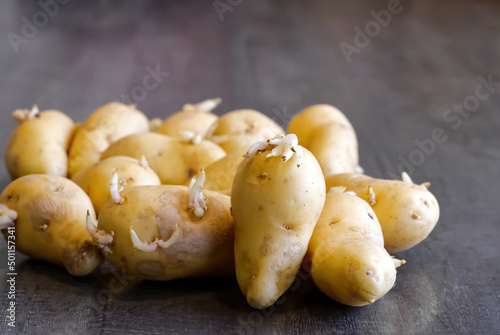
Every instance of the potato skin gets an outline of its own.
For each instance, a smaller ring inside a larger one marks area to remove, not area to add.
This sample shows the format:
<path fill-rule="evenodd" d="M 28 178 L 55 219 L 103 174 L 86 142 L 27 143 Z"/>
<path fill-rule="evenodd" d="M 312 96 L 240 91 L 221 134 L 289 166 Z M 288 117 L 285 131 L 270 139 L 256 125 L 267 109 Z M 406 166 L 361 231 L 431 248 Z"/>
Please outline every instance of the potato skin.
<path fill-rule="evenodd" d="M 199 134 L 203 137 L 206 136 L 212 124 L 218 120 L 218 116 L 209 112 L 194 110 L 185 110 L 176 113 L 167 118 L 160 126 L 156 132 L 173 137 L 180 138 L 180 131 L 190 131 Z"/>
<path fill-rule="evenodd" d="M 103 160 L 89 169 L 76 174 L 72 179 L 77 184 L 85 191 L 90 198 L 94 206 L 95 211 L 98 215 L 104 205 L 111 199 L 110 188 L 110 181 L 114 173 L 118 173 L 119 183 L 120 187 L 126 188 L 134 186 L 145 185 L 161 185 L 160 179 L 152 169 L 148 167 L 143 167 L 139 165 L 139 161 L 133 158 L 124 156 L 114 156 Z"/>
<path fill-rule="evenodd" d="M 102 155 L 102 159 L 114 156 L 127 156 L 137 158 L 144 155 L 150 166 L 157 174 L 163 184 L 172 185 L 183 185 L 196 173 L 202 168 L 218 160 L 226 155 L 225 151 L 216 144 L 210 141 L 204 140 L 197 144 L 191 144 L 183 142 L 179 139 L 156 133 L 142 133 L 128 136 L 112 144 Z"/>
<path fill-rule="evenodd" d="M 91 167 L 100 160 L 101 153 L 105 151 L 110 144 L 128 135 L 132 134 L 143 133 L 149 131 L 149 121 L 146 116 L 132 105 L 128 106 L 122 103 L 114 102 L 105 105 L 93 112 L 77 132 L 71 146 L 69 154 L 69 176 L 72 177 L 78 172 L 83 171 Z"/>
<path fill-rule="evenodd" d="M 380 222 L 384 236 L 385 246 L 388 252 L 394 253 L 406 250 L 418 244 L 428 236 L 438 222 L 440 213 L 438 202 L 431 192 L 424 186 L 418 185 L 397 180 L 389 180 L 377 179 L 361 174 L 351 174 L 347 173 L 330 176 L 326 178 L 327 187 L 338 186 L 345 186 L 347 190 L 352 191 L 370 204 L 369 186 L 373 188 L 376 200 L 372 207 Z"/>
<path fill-rule="evenodd" d="M 396 273 L 394 261 L 384 248 L 383 236 L 380 225 L 374 212 L 366 202 L 355 196 L 331 190 L 327 195 L 325 205 L 309 243 L 308 257 L 312 260 L 310 273 L 313 280 L 320 290 L 331 298 L 343 304 L 351 306 L 361 306 L 375 302 L 392 288 L 396 279 Z"/>
<path fill-rule="evenodd" d="M 258 309 L 269 307 L 289 288 L 295 278 L 307 249 L 310 237 L 323 206 L 326 192 L 323 176 L 319 165 L 313 155 L 305 149 L 302 164 L 298 167 L 297 154 L 293 155 L 287 162 L 283 162 L 280 157 L 266 157 L 271 151 L 267 149 L 262 152 L 254 154 L 241 163 L 235 176 L 231 194 L 232 213 L 235 220 L 235 253 L 236 275 L 239 286 L 251 306 Z"/>
<path fill-rule="evenodd" d="M 5 162 L 9 173 L 12 179 L 16 179 L 23 176 L 31 174 L 51 174 L 65 177 L 67 175 L 68 165 L 67 151 L 73 135 L 74 122 L 65 114 L 59 111 L 53 110 L 41 111 L 36 117 L 21 123 L 13 132 L 9 138 L 5 152 Z"/>
<path fill-rule="evenodd" d="M 16 249 L 27 256 L 53 263 L 66 268 L 71 275 L 82 276 L 88 274 L 101 264 L 103 257 L 86 230 L 86 214 L 88 210 L 95 221 L 96 216 L 90 199 L 75 183 L 63 177 L 52 175 L 29 175 L 17 179 L 8 186 L 0 196 L 0 203 L 19 213 L 15 224 L 16 230 Z"/>
<path fill-rule="evenodd" d="M 331 105 L 321 104 L 311 106 L 301 111 L 293 117 L 288 126 L 287 133 L 296 133 L 300 144 L 308 149 L 314 154 L 321 166 L 325 176 L 347 172 L 355 172 L 359 163 L 358 145 L 355 131 L 348 119 L 341 111 Z"/>
<path fill-rule="evenodd" d="M 121 194 L 125 201 L 120 206 L 110 200 L 101 211 L 97 227 L 108 232 L 114 231 L 114 240 L 109 246 L 112 252 L 106 254 L 106 258 L 116 266 L 124 269 L 127 273 L 149 280 L 171 280 L 179 278 L 234 275 L 234 238 L 233 219 L 230 213 L 230 197 L 215 192 L 203 191 L 207 201 L 207 210 L 201 219 L 193 215 L 188 209 L 188 188 L 184 186 L 161 185 L 159 186 L 138 186 L 125 189 Z M 141 241 L 150 242 L 156 238 L 168 240 L 176 229 L 177 224 L 181 233 L 175 243 L 166 249 L 159 248 L 152 252 L 145 252 L 134 248 L 129 229 L 131 225 Z"/>
<path fill-rule="evenodd" d="M 209 165 L 205 169 L 206 180 L 205 182 L 204 189 L 216 191 L 227 195 L 231 195 L 231 190 L 233 183 L 234 177 L 238 168 L 239 164 L 243 161 L 244 157 L 238 152 L 231 152 L 222 158 L 216 161 Z"/>
<path fill-rule="evenodd" d="M 259 141 L 266 140 L 275 136 L 275 135 L 284 133 L 284 130 L 273 120 L 264 114 L 255 110 L 247 109 L 242 109 L 229 112 L 223 115 L 218 119 L 216 128 L 213 133 L 214 136 L 219 136 L 227 138 L 218 144 L 228 153 L 233 152 L 238 152 L 243 156 L 251 145 Z"/>

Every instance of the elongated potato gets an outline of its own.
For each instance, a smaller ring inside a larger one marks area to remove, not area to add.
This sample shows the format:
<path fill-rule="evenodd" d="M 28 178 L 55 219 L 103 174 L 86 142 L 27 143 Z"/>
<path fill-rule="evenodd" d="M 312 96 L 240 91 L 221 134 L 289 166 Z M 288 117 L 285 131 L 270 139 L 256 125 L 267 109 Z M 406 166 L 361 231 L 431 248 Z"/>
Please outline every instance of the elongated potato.
<path fill-rule="evenodd" d="M 25 110 L 14 111 L 13 116 L 20 124 L 13 132 L 8 140 L 5 152 L 5 163 L 12 180 L 30 174 L 52 174 L 66 177 L 67 173 L 68 167 L 67 151 L 71 140 L 73 136 L 74 123 L 67 115 L 59 111 L 53 110 L 48 110 L 40 112 L 35 105 L 31 111 Z"/>
<path fill-rule="evenodd" d="M 149 131 L 149 121 L 146 116 L 133 105 L 128 106 L 117 102 L 112 102 L 101 107 L 91 114 L 76 134 L 71 146 L 69 154 L 69 176 L 71 177 L 80 171 L 84 171 L 100 161 L 101 153 L 105 151 L 109 145 L 126 136 L 132 134 L 143 133 Z"/>
<path fill-rule="evenodd" d="M 297 136 L 290 134 L 285 137 L 279 136 L 271 140 L 257 143 L 251 147 L 245 160 L 240 164 L 235 177 L 231 194 L 232 211 L 235 221 L 235 260 L 237 281 L 248 302 L 252 307 L 260 309 L 270 306 L 287 290 L 294 280 L 307 249 L 308 243 L 324 204 L 326 188 L 320 166 L 312 154 L 298 145 Z"/>
<path fill-rule="evenodd" d="M 72 179 L 77 184 L 88 194 L 94 206 L 95 211 L 98 215 L 103 206 L 111 199 L 110 186 L 110 181 L 115 173 L 117 174 L 118 182 L 121 188 L 125 188 L 142 185 L 160 185 L 161 183 L 159 178 L 154 171 L 150 168 L 145 160 L 141 162 L 133 158 L 124 156 L 114 156 L 103 160 L 89 169 L 76 174 Z"/>
<path fill-rule="evenodd" d="M 428 236 L 439 220 L 439 206 L 437 200 L 427 188 L 425 182 L 422 186 L 414 184 L 408 176 L 404 173 L 404 181 L 375 179 L 361 174 L 346 174 L 331 175 L 326 178 L 327 187 L 340 186 L 345 186 L 349 191 L 353 191 L 371 205 L 381 224 L 385 242 L 385 247 L 390 254 L 406 250 L 418 244 Z"/>
<path fill-rule="evenodd" d="M 211 139 L 217 143 L 228 153 L 235 151 L 243 155 L 251 145 L 259 141 L 266 140 L 284 132 L 284 130 L 273 120 L 264 114 L 254 110 L 244 109 L 230 112 L 223 115 L 218 119 L 216 127 L 214 127 L 213 135 Z"/>
<path fill-rule="evenodd" d="M 125 189 L 120 195 L 123 199 L 123 203 L 108 202 L 100 212 L 97 230 L 94 234 L 97 243 L 106 242 L 100 245 L 107 251 L 106 258 L 113 264 L 131 274 L 143 279 L 156 280 L 171 280 L 179 278 L 234 275 L 234 238 L 233 219 L 230 213 L 230 198 L 217 192 L 207 191 L 202 192 L 199 183 L 194 182 L 191 191 L 185 186 L 162 185 L 158 186 L 138 186 Z M 111 241 L 105 239 L 111 237 Z"/>
<path fill-rule="evenodd" d="M 183 138 L 182 133 L 187 131 L 199 135 L 204 138 L 210 130 L 210 126 L 217 121 L 218 116 L 210 112 L 219 105 L 222 100 L 218 98 L 216 99 L 206 100 L 194 105 L 190 104 L 186 104 L 183 109 L 167 118 L 161 125 L 157 131 L 159 133 L 173 137 L 178 137 Z"/>
<path fill-rule="evenodd" d="M 344 114 L 334 107 L 329 105 L 322 104 L 308 107 L 297 114 L 291 120 L 287 130 L 290 133 L 296 133 L 300 144 L 307 148 L 314 154 L 322 168 L 324 175 L 327 176 L 340 173 L 357 171 L 359 162 L 358 151 L 358 145 L 355 132 L 351 124 Z"/>
<path fill-rule="evenodd" d="M 146 133 L 128 136 L 112 144 L 102 155 L 102 159 L 114 156 L 126 156 L 138 158 L 143 155 L 148 162 L 150 167 L 156 172 L 163 184 L 174 185 L 183 185 L 199 170 L 225 156 L 225 151 L 216 144 L 210 141 L 202 140 L 192 143 L 179 139 L 160 134 L 152 133 Z"/>
<path fill-rule="evenodd" d="M 0 196 L 0 224 L 2 230 L 10 226 L 15 226 L 16 250 L 28 256 L 56 264 L 65 267 L 69 273 L 75 276 L 82 276 L 88 274 L 101 264 L 103 259 L 100 252 L 93 242 L 86 229 L 85 212 L 95 219 L 95 213 L 90 199 L 81 188 L 71 181 L 63 177 L 52 175 L 28 175 L 15 180 L 6 188 Z M 7 232 L 3 230 L 4 236 L 7 237 Z"/>
<path fill-rule="evenodd" d="M 352 306 L 361 306 L 372 303 L 387 293 L 394 285 L 396 278 L 396 268 L 404 262 L 391 257 L 384 248 L 384 241 L 380 225 L 374 212 L 366 202 L 354 195 L 343 193 L 344 187 L 340 190 L 334 189 L 327 194 L 325 205 L 309 243 L 308 257 L 312 260 L 310 274 L 315 283 L 322 292 L 340 303 Z"/>

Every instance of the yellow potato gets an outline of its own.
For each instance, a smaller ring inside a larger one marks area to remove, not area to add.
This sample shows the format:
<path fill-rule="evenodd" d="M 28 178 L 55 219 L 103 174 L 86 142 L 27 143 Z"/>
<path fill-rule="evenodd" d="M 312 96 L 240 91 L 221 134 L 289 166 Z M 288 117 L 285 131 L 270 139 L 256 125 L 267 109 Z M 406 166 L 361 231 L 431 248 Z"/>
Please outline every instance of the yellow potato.
<path fill-rule="evenodd" d="M 219 144 L 227 153 L 235 151 L 243 155 L 250 146 L 256 142 L 268 139 L 280 134 L 284 133 L 284 130 L 274 121 L 266 115 L 254 110 L 242 109 L 244 110 L 237 110 L 227 113 L 220 117 L 213 132 L 212 140 Z"/>
<path fill-rule="evenodd" d="M 117 102 L 112 102 L 101 107 L 91 114 L 76 134 L 69 151 L 69 176 L 71 177 L 80 171 L 84 171 L 100 161 L 101 153 L 105 151 L 109 145 L 126 136 L 132 134 L 143 133 L 149 131 L 149 121 L 146 116 L 133 105 L 128 106 Z"/>
<path fill-rule="evenodd" d="M 147 161 L 140 162 L 134 158 L 123 156 L 114 156 L 103 160 L 89 169 L 76 174 L 72 179 L 77 184 L 88 194 L 94 206 L 95 211 L 98 215 L 103 206 L 111 199 L 110 188 L 110 181 L 115 173 L 117 173 L 119 185 L 125 189 L 133 186 L 146 185 L 160 185 L 161 183 L 159 178 L 153 170 L 148 166 Z"/>
<path fill-rule="evenodd" d="M 322 292 L 340 303 L 352 306 L 361 306 L 372 303 L 387 293 L 394 285 L 396 278 L 396 267 L 404 263 L 391 257 L 384 248 L 383 235 L 376 215 L 367 203 L 354 195 L 343 193 L 344 187 L 340 190 L 334 189 L 327 194 L 325 205 L 309 243 L 308 257 L 312 261 L 310 274 L 315 283 Z"/>
<path fill-rule="evenodd" d="M 179 278 L 234 275 L 234 238 L 233 219 L 230 213 L 230 198 L 217 192 L 207 191 L 201 192 L 201 188 L 195 181 L 194 189 L 199 192 L 194 194 L 185 186 L 162 185 L 158 186 L 139 186 L 126 189 L 119 195 L 123 198 L 123 203 L 108 202 L 101 211 L 98 223 L 98 230 L 93 234 L 99 244 L 100 238 L 111 237 L 112 242 L 101 244 L 107 252 L 105 257 L 113 264 L 131 274 L 143 279 L 156 280 L 171 280 Z"/>
<path fill-rule="evenodd" d="M 12 179 L 31 174 L 50 174 L 62 176 L 66 176 L 68 167 L 67 151 L 71 140 L 73 136 L 74 123 L 67 115 L 59 111 L 54 110 L 50 110 L 39 112 L 35 105 L 31 111 L 24 110 L 19 110 L 14 112 L 13 116 L 20 124 L 11 135 L 7 143 L 5 151 L 5 162 L 10 175 Z"/>
<path fill-rule="evenodd" d="M 205 185 L 205 189 L 210 190 L 217 191 L 227 195 L 230 195 L 233 182 L 236 172 L 240 163 L 243 161 L 244 157 L 238 152 L 232 152 L 209 165 L 205 168 L 206 180 Z"/>
<path fill-rule="evenodd" d="M 327 187 L 338 186 L 345 186 L 349 191 L 353 191 L 371 205 L 380 222 L 384 236 L 385 246 L 388 252 L 394 253 L 406 250 L 418 244 L 428 236 L 439 220 L 439 206 L 436 199 L 425 185 L 415 185 L 405 173 L 405 181 L 375 179 L 361 174 L 347 174 L 332 175 L 326 178 Z"/>
<path fill-rule="evenodd" d="M 66 268 L 71 275 L 82 276 L 88 274 L 101 264 L 103 259 L 99 250 L 94 244 L 86 229 L 85 213 L 89 212 L 90 216 L 95 219 L 95 213 L 91 201 L 82 189 L 68 179 L 53 175 L 28 175 L 15 180 L 6 188 L 0 196 L 0 225 L 3 230 L 9 226 L 15 226 L 15 236 L 16 250 L 28 256 L 55 264 Z M 8 232 L 4 230 L 4 235 L 7 239 Z"/>
<path fill-rule="evenodd" d="M 320 166 L 312 154 L 298 145 L 297 138 L 293 133 L 285 137 L 281 136 L 271 140 L 257 143 L 251 147 L 245 160 L 240 164 L 235 177 L 231 194 L 232 213 L 235 220 L 235 259 L 237 280 L 241 290 L 252 307 L 260 309 L 271 306 L 289 287 L 295 278 L 307 249 L 308 243 L 324 204 L 326 189 Z"/>
<path fill-rule="evenodd" d="M 130 135 L 112 144 L 102 155 L 102 159 L 114 156 L 127 156 L 137 158 L 144 156 L 148 162 L 150 167 L 156 172 L 163 184 L 174 185 L 183 185 L 199 170 L 225 156 L 225 151 L 216 144 L 210 141 L 204 140 L 194 143 L 190 143 L 183 140 L 156 133 L 144 133 L 142 134 Z"/>
<path fill-rule="evenodd" d="M 158 129 L 157 132 L 166 135 L 173 137 L 183 137 L 181 134 L 186 131 L 198 134 L 202 137 L 205 137 L 210 130 L 210 126 L 217 121 L 218 116 L 210 112 L 222 101 L 219 99 L 209 99 L 194 105 L 186 104 L 183 108 L 183 110 L 172 115 L 165 120 Z"/>
<path fill-rule="evenodd" d="M 290 133 L 296 133 L 299 139 L 299 143 L 308 149 L 314 154 L 321 166 L 325 176 L 347 172 L 353 172 L 357 171 L 359 162 L 358 151 L 358 145 L 355 132 L 350 122 L 342 112 L 333 106 L 323 104 L 310 106 L 297 114 L 291 120 L 287 130 Z"/>

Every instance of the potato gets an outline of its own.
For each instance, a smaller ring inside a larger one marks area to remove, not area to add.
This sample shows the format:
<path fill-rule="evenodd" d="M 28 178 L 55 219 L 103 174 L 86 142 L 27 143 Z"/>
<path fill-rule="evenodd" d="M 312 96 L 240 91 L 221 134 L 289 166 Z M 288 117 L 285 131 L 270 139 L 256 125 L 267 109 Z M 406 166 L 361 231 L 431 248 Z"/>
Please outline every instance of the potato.
<path fill-rule="evenodd" d="M 309 245 L 308 256 L 311 260 L 311 277 L 320 290 L 331 298 L 343 304 L 351 306 L 361 306 L 372 303 L 387 293 L 394 285 L 396 278 L 396 268 L 405 262 L 391 257 L 384 248 L 383 236 L 380 225 L 374 212 L 366 202 L 352 194 L 347 194 L 343 192 L 345 188 L 333 188 L 326 196 L 326 203 L 312 235 Z"/>
<path fill-rule="evenodd" d="M 85 212 L 95 219 L 95 213 L 90 199 L 81 188 L 71 181 L 63 177 L 52 175 L 38 175 L 34 174 L 22 177 L 12 182 L 3 192 L 0 196 L 0 221 L 4 222 L 3 229 L 9 226 L 15 226 L 16 250 L 28 256 L 56 264 L 65 267 L 69 273 L 75 276 L 82 276 L 88 274 L 101 264 L 103 259 L 99 250 L 94 244 L 86 229 Z M 8 236 L 5 230 L 4 237 Z"/>
<path fill-rule="evenodd" d="M 257 143 L 251 147 L 245 160 L 240 164 L 235 177 L 231 194 L 232 213 L 235 220 L 235 260 L 237 281 L 249 304 L 254 308 L 261 309 L 272 305 L 289 287 L 295 278 L 307 249 L 308 243 L 324 204 L 326 189 L 320 166 L 312 154 L 298 145 L 297 137 L 293 134 L 285 136 L 281 135 L 271 140 Z"/>
<path fill-rule="evenodd" d="M 245 109 L 243 110 L 237 110 L 227 113 L 220 117 L 213 132 L 212 140 L 219 144 L 227 153 L 235 151 L 243 155 L 252 144 L 275 136 L 285 132 L 277 123 L 267 116 L 257 111 Z"/>
<path fill-rule="evenodd" d="M 149 131 L 149 121 L 146 116 L 132 105 L 128 106 L 118 102 L 112 102 L 101 107 L 91 114 L 76 134 L 69 152 L 69 176 L 71 177 L 80 171 L 84 171 L 100 161 L 101 153 L 105 151 L 109 145 L 126 136 L 132 134 L 143 133 Z"/>
<path fill-rule="evenodd" d="M 148 162 L 150 167 L 156 172 L 163 184 L 176 185 L 183 185 L 199 170 L 225 156 L 225 151 L 216 144 L 210 141 L 200 139 L 201 142 L 191 143 L 164 135 L 155 133 L 144 133 L 142 134 L 130 135 L 112 144 L 102 155 L 102 159 L 114 156 L 127 156 L 137 158 L 143 155 Z"/>
<path fill-rule="evenodd" d="M 404 173 L 404 181 L 375 179 L 361 174 L 341 174 L 330 176 L 326 178 L 327 187 L 338 186 L 345 186 L 349 191 L 353 191 L 371 205 L 381 224 L 385 242 L 385 247 L 390 254 L 406 250 L 418 244 L 428 236 L 438 222 L 440 212 L 438 202 L 431 192 L 427 190 L 428 182 L 421 185 L 414 184 L 408 176 Z"/>
<path fill-rule="evenodd" d="M 120 195 L 124 200 L 120 205 L 110 200 L 101 211 L 98 223 L 98 230 L 94 234 L 98 243 L 102 237 L 112 237 L 112 242 L 102 244 L 107 251 L 106 258 L 117 267 L 122 268 L 128 273 L 143 279 L 154 280 L 171 280 L 179 278 L 234 275 L 234 238 L 233 219 L 230 213 L 230 198 L 217 192 L 207 191 L 201 192 L 201 186 L 199 181 L 192 183 L 190 190 L 185 186 L 162 185 L 158 186 L 138 186 L 125 189 Z"/>
<path fill-rule="evenodd" d="M 217 98 L 215 99 L 206 100 L 194 105 L 190 104 L 186 104 L 181 111 L 172 115 L 165 120 L 158 129 L 157 132 L 166 135 L 173 137 L 184 137 L 180 134 L 186 131 L 198 134 L 202 137 L 205 137 L 210 130 L 210 126 L 218 119 L 217 115 L 211 113 L 211 111 L 219 105 L 222 99 Z"/>
<path fill-rule="evenodd" d="M 359 160 L 358 153 L 358 145 L 355 132 L 350 122 L 341 111 L 331 105 L 311 105 L 297 114 L 291 120 L 287 130 L 290 133 L 296 133 L 300 144 L 307 148 L 314 154 L 321 166 L 325 176 L 347 172 L 357 172 Z"/>
<path fill-rule="evenodd" d="M 111 197 L 109 184 L 114 174 L 117 173 L 119 185 L 124 189 L 129 187 L 143 185 L 160 185 L 161 183 L 159 178 L 153 170 L 148 165 L 147 161 L 140 162 L 134 158 L 123 156 L 114 156 L 103 160 L 87 170 L 78 173 L 71 179 L 77 184 L 88 194 L 94 206 L 96 213 L 99 214 L 100 210 L 108 201 Z"/>
<path fill-rule="evenodd" d="M 238 152 L 232 152 L 209 165 L 205 168 L 206 180 L 205 185 L 205 189 L 217 191 L 226 195 L 230 195 L 233 183 L 234 177 L 238 168 L 239 164 L 243 161 L 244 157 Z"/>
<path fill-rule="evenodd" d="M 67 115 L 59 111 L 53 110 L 48 110 L 39 112 L 35 105 L 31 111 L 25 110 L 14 111 L 13 116 L 20 124 L 11 135 L 7 143 L 5 151 L 5 162 L 11 178 L 14 179 L 31 174 L 50 174 L 62 176 L 66 176 L 68 167 L 67 151 L 71 140 L 73 136 L 74 123 Z"/>

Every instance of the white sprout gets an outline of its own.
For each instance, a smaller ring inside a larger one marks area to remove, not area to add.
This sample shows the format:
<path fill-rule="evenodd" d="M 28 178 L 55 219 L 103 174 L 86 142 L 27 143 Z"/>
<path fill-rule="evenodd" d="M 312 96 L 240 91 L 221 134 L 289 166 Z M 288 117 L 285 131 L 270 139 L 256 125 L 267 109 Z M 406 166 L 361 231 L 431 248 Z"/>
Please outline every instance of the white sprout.
<path fill-rule="evenodd" d="M 102 247 L 104 247 L 113 242 L 114 237 L 114 232 L 108 233 L 102 230 L 97 229 L 97 225 L 94 223 L 89 211 L 87 211 L 86 223 L 86 227 L 87 231 L 90 235 L 92 237 L 93 241 L 100 245 Z"/>
<path fill-rule="evenodd" d="M 180 233 L 180 231 L 178 226 L 176 223 L 176 228 L 172 235 L 171 236 L 167 241 L 164 241 L 160 239 L 155 240 L 156 243 L 160 248 L 165 249 L 169 247 L 175 243 L 179 237 Z"/>
<path fill-rule="evenodd" d="M 429 182 L 425 182 L 420 185 L 426 188 L 429 188 L 431 185 L 431 183 Z"/>
<path fill-rule="evenodd" d="M 139 162 L 139 165 L 143 168 L 145 169 L 149 167 L 149 164 L 144 155 L 141 155 Z"/>
<path fill-rule="evenodd" d="M 372 187 L 373 186 L 369 186 L 368 192 L 369 196 L 369 202 L 371 206 L 374 206 L 376 203 L 376 195 Z"/>
<path fill-rule="evenodd" d="M 252 145 L 244 156 L 246 158 L 248 158 L 252 156 L 255 151 L 260 152 L 264 151 L 268 148 L 269 144 L 268 141 L 259 141 L 261 142 L 257 142 Z"/>
<path fill-rule="evenodd" d="M 413 182 L 409 175 L 405 172 L 402 172 L 402 180 L 407 183 L 413 184 Z"/>
<path fill-rule="evenodd" d="M 405 260 L 401 260 L 394 258 L 394 257 L 393 255 L 392 259 L 395 266 L 395 268 L 397 268 L 406 263 L 406 261 Z"/>
<path fill-rule="evenodd" d="M 331 187 L 329 191 L 330 192 L 335 193 L 333 192 L 340 193 L 344 193 L 344 194 L 356 196 L 356 193 L 352 191 L 346 191 L 346 186 L 333 186 L 335 187 Z"/>
<path fill-rule="evenodd" d="M 2 230 L 6 229 L 10 227 L 14 227 L 15 225 L 15 219 L 16 221 L 18 215 L 16 211 L 9 209 L 6 205 L 2 204 L 0 204 L 0 230 Z"/>
<path fill-rule="evenodd" d="M 158 130 L 161 126 L 163 122 L 163 120 L 158 118 L 153 118 L 155 119 L 150 120 L 149 125 L 149 131 L 152 132 L 157 132 Z"/>
<path fill-rule="evenodd" d="M 185 130 L 180 130 L 179 133 L 181 137 L 182 141 L 192 144 L 197 144 L 201 142 L 203 138 L 202 135 L 196 132 L 189 131 Z"/>
<path fill-rule="evenodd" d="M 152 252 L 156 250 L 158 246 L 158 244 L 154 241 L 149 243 L 141 241 L 135 232 L 132 226 L 130 226 L 130 233 L 132 242 L 134 247 L 139 250 L 146 252 Z"/>
<path fill-rule="evenodd" d="M 364 170 L 363 167 L 362 167 L 359 165 L 358 164 L 355 168 L 355 172 L 360 174 L 364 174 Z"/>
<path fill-rule="evenodd" d="M 37 116 L 40 112 L 37 106 L 38 105 L 33 105 L 32 109 L 30 110 L 24 109 L 26 110 L 17 110 L 13 112 L 12 116 L 13 118 L 16 122 L 21 123 L 33 118 Z"/>
<path fill-rule="evenodd" d="M 194 104 L 188 104 L 184 105 L 183 110 L 184 111 L 189 111 L 210 112 L 218 106 L 222 101 L 219 97 L 214 99 L 208 99 L 193 105 Z"/>
<path fill-rule="evenodd" d="M 353 191 L 345 191 L 344 194 L 355 196 L 357 196 L 357 194 Z"/>
<path fill-rule="evenodd" d="M 297 157 L 297 166 L 301 165 L 304 153 L 303 154 L 303 149 L 298 143 L 298 137 L 294 134 L 290 134 L 286 135 L 282 134 L 278 134 L 272 139 L 265 141 L 258 142 L 252 145 L 244 156 L 245 158 L 249 158 L 251 156 L 256 152 L 261 152 L 273 147 L 271 152 L 265 157 L 280 157 L 285 163 L 295 154 Z"/>
<path fill-rule="evenodd" d="M 114 173 L 111 180 L 110 187 L 110 191 L 112 200 L 117 204 L 121 204 L 125 201 L 124 200 L 120 195 L 120 191 L 118 187 L 119 184 L 118 177 L 117 173 Z"/>
<path fill-rule="evenodd" d="M 194 212 L 195 216 L 201 218 L 204 214 L 207 209 L 206 200 L 203 195 L 202 190 L 205 180 L 205 173 L 203 169 L 201 169 L 199 175 L 192 178 L 189 187 L 189 206 Z"/>

